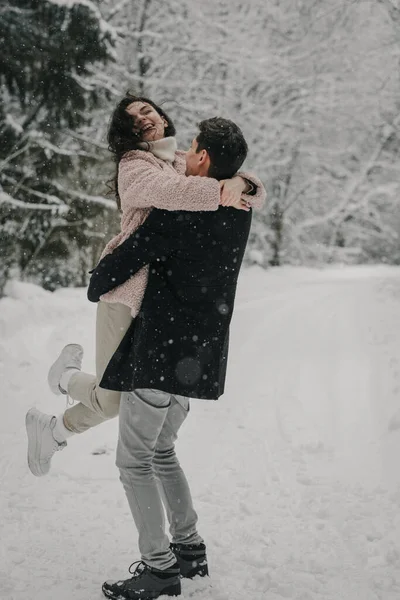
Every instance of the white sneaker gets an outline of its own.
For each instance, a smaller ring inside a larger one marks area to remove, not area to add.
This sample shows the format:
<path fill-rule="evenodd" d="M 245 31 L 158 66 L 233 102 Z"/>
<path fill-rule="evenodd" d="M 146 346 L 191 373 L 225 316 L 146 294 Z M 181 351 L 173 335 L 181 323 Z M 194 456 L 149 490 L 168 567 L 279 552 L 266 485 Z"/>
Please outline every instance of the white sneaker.
<path fill-rule="evenodd" d="M 26 414 L 26 427 L 28 439 L 28 466 L 33 475 L 39 477 L 45 475 L 49 472 L 51 465 L 51 460 L 54 453 L 65 448 L 67 444 L 66 441 L 61 443 L 57 442 L 53 436 L 53 432 L 56 422 L 56 417 L 45 414 L 32 407 Z"/>
<path fill-rule="evenodd" d="M 55 395 L 67 394 L 67 390 L 64 390 L 60 385 L 61 376 L 69 369 L 74 369 L 81 370 L 81 366 L 83 357 L 83 349 L 81 345 L 77 344 L 67 344 L 62 350 L 59 356 L 50 368 L 48 375 L 48 383 L 51 390 Z"/>

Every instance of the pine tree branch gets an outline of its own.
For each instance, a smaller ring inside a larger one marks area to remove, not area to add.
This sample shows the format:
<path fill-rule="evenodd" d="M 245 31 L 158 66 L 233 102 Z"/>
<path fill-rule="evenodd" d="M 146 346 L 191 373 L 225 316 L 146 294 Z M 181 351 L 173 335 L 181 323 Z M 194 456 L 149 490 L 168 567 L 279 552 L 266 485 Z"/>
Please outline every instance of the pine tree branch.
<path fill-rule="evenodd" d="M 107 144 L 102 144 L 93 140 L 93 139 L 86 136 L 78 132 L 76 132 L 72 130 L 67 130 L 66 129 L 65 134 L 72 138 L 90 145 L 99 149 L 100 150 L 107 150 L 108 148 Z"/>
<path fill-rule="evenodd" d="M 108 199 L 102 196 L 95 196 L 76 191 L 76 190 L 67 189 L 58 182 L 54 180 L 50 183 L 59 191 L 66 194 L 68 196 L 81 200 L 85 202 L 97 204 L 102 206 L 105 208 L 113 210 L 117 210 L 117 206 L 116 202 Z"/>
<path fill-rule="evenodd" d="M 5 192 L 0 189 L 0 204 L 9 204 L 17 208 L 22 208 L 28 210 L 32 210 L 56 212 L 60 214 L 66 214 L 69 209 L 65 204 L 61 206 L 53 204 L 53 205 L 46 204 L 28 203 L 18 200 L 14 198 Z"/>
<path fill-rule="evenodd" d="M 33 122 L 38 114 L 45 104 L 45 99 L 44 99 L 39 102 L 35 108 L 33 108 L 31 112 L 23 122 L 20 126 L 26 131 Z"/>
<path fill-rule="evenodd" d="M 28 142 L 24 146 L 20 148 L 10 155 L 5 159 L 4 159 L 0 165 L 0 173 L 4 170 L 7 165 L 11 163 L 13 159 L 24 153 L 30 145 L 28 140 Z M 19 142 L 21 143 L 26 140 L 26 136 Z"/>

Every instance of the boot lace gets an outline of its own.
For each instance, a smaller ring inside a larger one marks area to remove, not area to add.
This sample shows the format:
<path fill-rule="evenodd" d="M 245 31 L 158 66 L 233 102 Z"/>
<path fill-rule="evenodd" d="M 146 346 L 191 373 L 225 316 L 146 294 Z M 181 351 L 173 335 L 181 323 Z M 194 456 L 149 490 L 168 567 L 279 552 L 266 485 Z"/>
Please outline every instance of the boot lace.
<path fill-rule="evenodd" d="M 141 561 L 134 561 L 130 566 L 128 570 L 133 576 L 130 578 L 125 580 L 121 580 L 115 583 L 122 589 L 126 588 L 132 580 L 136 580 L 140 578 L 146 571 L 147 565 Z M 134 571 L 131 569 L 135 566 L 133 565 L 137 565 Z"/>
<path fill-rule="evenodd" d="M 147 569 L 148 568 L 146 564 L 142 561 L 134 561 L 129 567 L 129 572 L 134 576 L 130 579 L 137 579 L 143 575 Z M 135 566 L 133 565 L 137 565 L 134 571 L 131 569 Z"/>

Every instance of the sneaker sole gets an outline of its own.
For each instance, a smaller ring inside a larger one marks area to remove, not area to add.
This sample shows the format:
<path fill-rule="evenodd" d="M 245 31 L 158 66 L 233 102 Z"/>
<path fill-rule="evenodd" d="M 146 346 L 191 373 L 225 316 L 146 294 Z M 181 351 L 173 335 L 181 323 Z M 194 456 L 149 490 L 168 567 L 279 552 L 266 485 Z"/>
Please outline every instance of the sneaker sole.
<path fill-rule="evenodd" d="M 63 352 L 66 347 L 71 346 L 76 347 L 77 351 L 80 351 L 83 357 L 83 347 L 78 344 L 70 344 L 67 346 L 65 346 L 56 360 L 52 365 L 49 370 L 48 375 L 48 384 L 53 394 L 58 395 L 66 395 L 67 392 L 62 391 L 59 386 L 59 380 L 62 373 L 62 368 L 60 372 L 60 366 L 63 362 Z M 58 383 L 53 383 L 56 381 Z"/>
<path fill-rule="evenodd" d="M 39 445 L 38 441 L 46 425 L 36 409 L 34 408 L 28 411 L 26 415 L 25 422 L 28 440 L 28 448 L 27 459 L 29 468 L 32 474 L 37 477 L 44 476 L 50 471 L 50 464 L 41 465 L 39 460 L 40 456 Z"/>

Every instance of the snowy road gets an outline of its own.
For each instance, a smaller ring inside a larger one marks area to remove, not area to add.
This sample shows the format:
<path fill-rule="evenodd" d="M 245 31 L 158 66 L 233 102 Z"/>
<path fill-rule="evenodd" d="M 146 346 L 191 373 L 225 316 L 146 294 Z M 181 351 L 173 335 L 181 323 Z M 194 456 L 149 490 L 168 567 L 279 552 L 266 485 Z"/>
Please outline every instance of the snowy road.
<path fill-rule="evenodd" d="M 232 331 L 227 393 L 218 403 L 194 401 L 177 449 L 191 482 L 200 518 L 200 530 L 208 544 L 212 577 L 209 582 L 184 582 L 183 597 L 198 600 L 283 600 L 397 600 L 400 596 L 400 428 L 400 412 L 397 423 L 392 417 L 400 407 L 400 269 L 363 267 L 317 271 L 291 268 L 264 273 L 255 268 L 242 274 Z M 68 449 L 56 456 L 51 475 L 39 481 L 29 474 L 25 461 L 24 414 L 31 405 L 58 415 L 64 407 L 61 399 L 51 397 L 46 386 L 47 367 L 58 350 L 67 341 L 81 342 L 87 350 L 84 365 L 89 370 L 93 362 L 94 307 L 85 301 L 84 290 L 63 290 L 51 295 L 33 286 L 14 284 L 10 289 L 13 297 L 0 300 L 0 370 L 3 415 L 0 424 L 0 507 L 2 518 L 0 538 L 0 598 L 6 600 L 101 600 L 100 584 L 107 578 L 126 576 L 129 563 L 136 559 L 136 534 L 114 463 L 117 423 L 109 423 L 70 441 Z"/>

